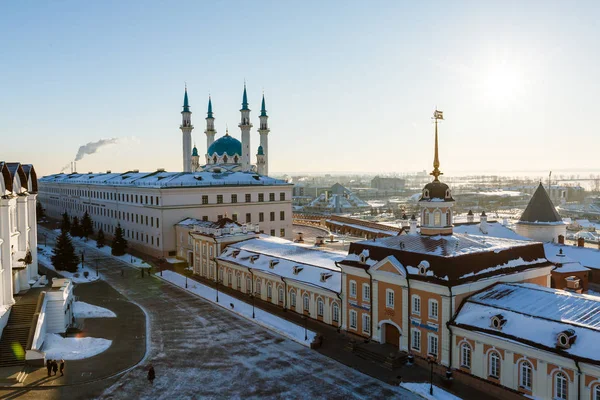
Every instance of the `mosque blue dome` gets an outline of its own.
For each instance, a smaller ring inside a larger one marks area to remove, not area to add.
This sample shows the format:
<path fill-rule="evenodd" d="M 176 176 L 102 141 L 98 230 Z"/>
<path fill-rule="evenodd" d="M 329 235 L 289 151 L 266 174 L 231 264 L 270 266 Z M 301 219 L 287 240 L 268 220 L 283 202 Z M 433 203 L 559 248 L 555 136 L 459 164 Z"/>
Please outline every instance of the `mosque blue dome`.
<path fill-rule="evenodd" d="M 242 152 L 242 146 L 240 141 L 228 135 L 225 135 L 212 143 L 209 147 L 207 152 L 209 156 L 213 156 L 216 152 L 217 156 L 223 156 L 225 153 L 229 156 L 233 156 L 236 155 L 241 156 Z"/>

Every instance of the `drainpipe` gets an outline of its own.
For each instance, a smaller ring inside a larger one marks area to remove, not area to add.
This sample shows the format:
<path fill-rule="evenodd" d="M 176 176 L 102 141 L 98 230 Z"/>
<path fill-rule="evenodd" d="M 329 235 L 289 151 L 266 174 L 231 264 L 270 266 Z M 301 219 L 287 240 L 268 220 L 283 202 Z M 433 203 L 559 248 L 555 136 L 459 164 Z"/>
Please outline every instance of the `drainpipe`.
<path fill-rule="evenodd" d="M 448 368 L 446 372 L 446 379 L 450 379 L 452 375 L 453 345 L 453 334 L 449 322 L 446 326 L 448 330 L 449 334 L 449 363 Z M 450 296 L 449 307 L 450 314 L 449 315 L 449 321 L 453 319 L 452 299 L 453 296 L 452 291 L 452 287 L 448 286 Z"/>
<path fill-rule="evenodd" d="M 370 278 L 370 284 L 369 282 L 370 292 L 370 300 L 369 298 L 370 304 L 370 319 L 371 323 L 370 332 L 370 338 L 368 339 L 371 339 L 373 335 L 373 321 L 374 323 L 373 316 L 373 278 L 371 274 L 368 269 L 364 270 L 366 271 Z"/>
<path fill-rule="evenodd" d="M 412 353 L 412 348 L 411 346 L 412 342 L 411 319 L 411 308 L 410 304 L 411 300 L 410 285 L 410 280 L 408 275 L 408 271 L 405 272 L 407 272 L 406 277 L 407 282 L 408 298 L 408 304 L 407 308 L 408 312 L 408 347 L 408 359 L 410 363 L 414 363 L 414 356 Z"/>
<path fill-rule="evenodd" d="M 343 325 L 343 314 L 344 316 L 343 309 L 343 302 L 340 293 L 336 293 L 337 296 L 340 301 L 340 311 L 339 313 L 340 319 L 338 327 L 338 333 L 339 333 Z"/>
<path fill-rule="evenodd" d="M 578 375 L 577 392 L 577 399 L 579 400 L 581 399 L 580 392 L 581 380 L 581 376 L 582 372 L 580 368 L 579 363 L 577 360 L 574 360 L 576 366 L 578 371 Z"/>
<path fill-rule="evenodd" d="M 288 295 L 287 287 L 287 283 L 284 277 L 280 277 L 284 284 L 284 305 L 283 310 L 284 312 L 287 311 L 287 293 Z"/>

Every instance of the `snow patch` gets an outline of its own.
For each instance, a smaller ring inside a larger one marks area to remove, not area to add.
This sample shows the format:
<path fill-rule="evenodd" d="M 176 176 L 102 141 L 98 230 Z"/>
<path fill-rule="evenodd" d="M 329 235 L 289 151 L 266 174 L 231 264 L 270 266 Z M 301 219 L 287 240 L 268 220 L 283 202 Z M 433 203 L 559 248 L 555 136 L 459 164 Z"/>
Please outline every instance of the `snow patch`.
<path fill-rule="evenodd" d="M 78 264 L 76 273 L 71 272 L 62 270 L 57 270 L 52 263 L 51 259 L 52 255 L 52 247 L 42 245 L 37 247 L 41 248 L 38 252 L 38 259 L 44 266 L 62 276 L 71 280 L 72 282 L 77 284 L 82 283 L 87 283 L 95 281 L 101 278 L 96 275 L 96 271 L 88 266 L 84 265 Z M 88 272 L 88 276 L 87 279 L 84 275 L 84 272 Z"/>
<path fill-rule="evenodd" d="M 400 386 L 412 392 L 417 394 L 422 397 L 429 400 L 461 400 L 461 398 L 454 395 L 434 385 L 433 388 L 433 395 L 430 394 L 430 383 L 422 383 L 408 382 L 406 383 L 401 383 Z"/>
<path fill-rule="evenodd" d="M 42 349 L 46 354 L 46 359 L 53 359 L 76 360 L 88 358 L 106 351 L 112 344 L 111 340 L 100 338 L 86 337 L 74 338 L 70 337 L 64 338 L 57 334 L 47 334 Z"/>
<path fill-rule="evenodd" d="M 74 316 L 78 318 L 112 318 L 117 317 L 115 313 L 108 309 L 79 301 L 75 301 L 73 307 L 74 305 Z"/>

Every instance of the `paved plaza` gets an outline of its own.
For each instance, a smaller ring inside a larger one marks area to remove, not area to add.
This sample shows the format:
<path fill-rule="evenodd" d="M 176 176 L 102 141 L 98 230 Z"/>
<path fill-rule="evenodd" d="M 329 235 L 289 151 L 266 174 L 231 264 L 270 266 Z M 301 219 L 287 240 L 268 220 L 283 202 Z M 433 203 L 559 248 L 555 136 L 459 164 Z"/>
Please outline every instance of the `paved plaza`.
<path fill-rule="evenodd" d="M 0 391 L 0 398 L 73 399 L 86 399 L 91 398 L 112 399 L 273 398 L 349 399 L 400 398 L 417 398 L 403 388 L 392 386 L 358 372 L 316 352 L 278 335 L 154 277 L 141 277 L 141 272 L 86 246 L 77 246 L 79 250 L 85 250 L 86 261 L 98 266 L 102 278 L 125 299 L 139 306 L 147 315 L 147 353 L 140 363 L 129 371 L 110 378 L 101 379 L 90 383 L 27 391 L 11 390 Z M 99 305 L 116 311 L 119 323 L 129 324 L 127 313 L 137 308 L 113 307 L 107 303 Z M 156 379 L 152 385 L 146 380 L 147 368 L 151 363 L 156 369 Z M 119 346 L 125 357 L 132 359 L 126 347 Z M 54 242 L 54 233 L 48 233 L 48 242 Z M 109 369 L 108 365 L 99 365 L 98 369 Z M 78 287 L 78 291 L 85 291 L 85 285 Z M 137 340 L 144 341 L 146 337 L 141 335 Z M 130 347 L 141 348 L 139 343 Z"/>

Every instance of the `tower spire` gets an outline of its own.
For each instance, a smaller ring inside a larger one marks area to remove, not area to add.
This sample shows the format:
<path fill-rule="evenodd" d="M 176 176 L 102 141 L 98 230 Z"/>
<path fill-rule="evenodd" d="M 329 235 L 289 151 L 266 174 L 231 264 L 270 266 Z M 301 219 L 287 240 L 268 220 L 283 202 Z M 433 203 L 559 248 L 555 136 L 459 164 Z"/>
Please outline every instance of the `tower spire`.
<path fill-rule="evenodd" d="M 265 101 L 264 92 L 263 92 L 261 108 L 261 112 L 260 116 L 267 116 L 266 111 Z"/>
<path fill-rule="evenodd" d="M 444 120 L 442 111 L 435 110 L 434 113 L 433 118 L 435 121 L 435 142 L 434 159 L 433 164 L 434 170 L 429 174 L 434 176 L 434 181 L 439 181 L 438 177 L 443 174 L 439 169 L 440 164 L 439 160 L 438 147 L 438 120 Z"/>
<path fill-rule="evenodd" d="M 207 118 L 213 118 L 212 104 L 211 97 L 209 94 L 208 110 L 207 114 Z"/>
<path fill-rule="evenodd" d="M 243 98 L 242 105 L 242 110 L 249 110 L 248 105 L 247 96 L 246 87 L 246 83 L 244 82 Z"/>
<path fill-rule="evenodd" d="M 185 86 L 184 102 L 183 107 L 183 112 L 190 112 L 189 108 L 189 103 L 187 89 L 187 83 Z"/>

